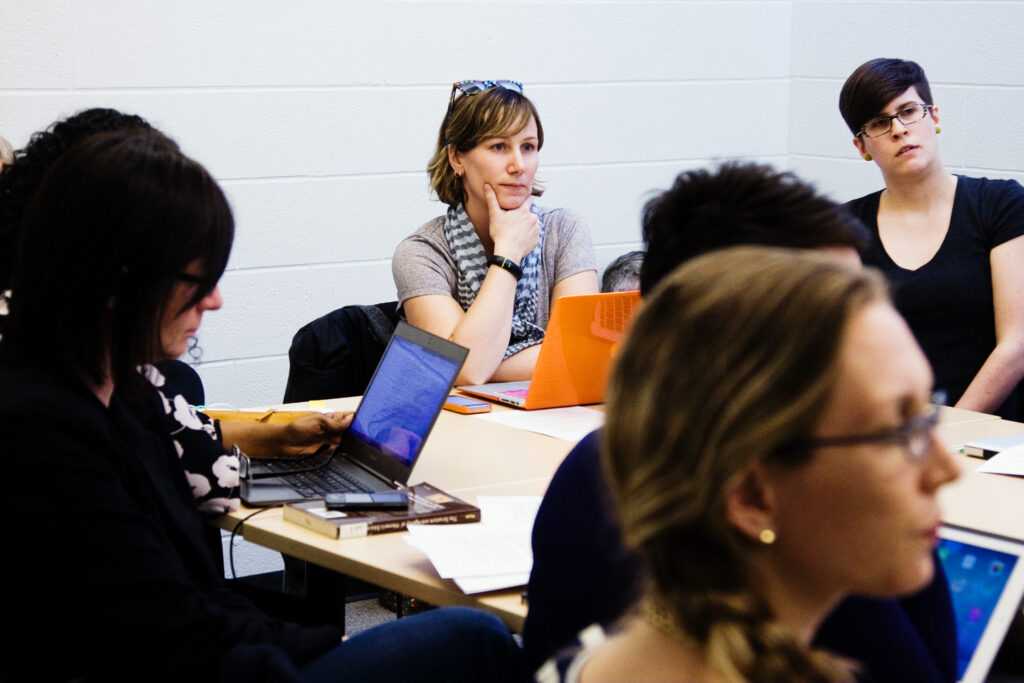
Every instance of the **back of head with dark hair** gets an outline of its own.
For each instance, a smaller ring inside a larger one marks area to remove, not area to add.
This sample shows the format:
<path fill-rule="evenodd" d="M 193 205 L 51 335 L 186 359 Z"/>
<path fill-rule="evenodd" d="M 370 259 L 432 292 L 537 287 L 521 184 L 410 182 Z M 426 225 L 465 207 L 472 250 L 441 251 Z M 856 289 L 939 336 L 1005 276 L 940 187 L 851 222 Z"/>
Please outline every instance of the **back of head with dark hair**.
<path fill-rule="evenodd" d="M 915 86 L 924 104 L 934 104 L 928 81 L 922 68 L 916 62 L 892 58 L 876 58 L 861 65 L 848 77 L 840 93 L 839 108 L 842 115 L 851 132 L 856 135 L 866 122 L 883 111 L 889 102 L 910 88 Z"/>
<path fill-rule="evenodd" d="M 0 175 L 0 290 L 6 289 L 10 276 L 14 247 L 17 242 L 18 228 L 28 205 L 46 173 L 62 154 L 77 142 L 97 133 L 124 130 L 151 130 L 152 126 L 141 117 L 106 108 L 93 108 L 84 110 L 51 125 L 48 129 L 33 134 L 27 146 L 15 153 L 15 163 L 5 165 Z"/>
<path fill-rule="evenodd" d="M 698 169 L 680 173 L 671 188 L 648 201 L 643 210 L 642 229 L 646 253 L 641 271 L 640 288 L 645 296 L 665 276 L 682 263 L 696 256 L 729 246 L 753 245 L 802 248 L 848 247 L 861 251 L 866 247 L 868 235 L 864 225 L 844 209 L 789 172 L 779 172 L 766 165 L 730 162 L 714 170 Z"/>
<path fill-rule="evenodd" d="M 201 165 L 185 156 L 173 141 L 154 130 L 136 130 L 94 135 L 71 147 L 48 172 L 25 212 L 11 283 L 13 294 L 3 340 L 22 356 L 49 367 L 57 374 L 83 376 L 100 385 L 108 375 L 118 384 L 130 385 L 138 376 L 137 365 L 161 359 L 160 328 L 163 311 L 185 267 L 198 259 L 201 263 L 201 281 L 190 305 L 194 305 L 212 290 L 226 266 L 233 237 L 233 221 L 228 203 L 215 181 Z"/>

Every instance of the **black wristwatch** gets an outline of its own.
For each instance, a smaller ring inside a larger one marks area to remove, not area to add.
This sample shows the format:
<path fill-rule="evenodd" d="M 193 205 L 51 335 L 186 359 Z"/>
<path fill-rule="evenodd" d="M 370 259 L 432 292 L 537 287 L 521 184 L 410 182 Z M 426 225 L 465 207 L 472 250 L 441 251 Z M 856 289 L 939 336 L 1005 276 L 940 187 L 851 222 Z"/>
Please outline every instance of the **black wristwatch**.
<path fill-rule="evenodd" d="M 511 273 L 517 281 L 521 279 L 523 275 L 522 269 L 519 265 L 507 258 L 499 255 L 494 255 L 488 259 L 488 264 L 497 266 Z"/>

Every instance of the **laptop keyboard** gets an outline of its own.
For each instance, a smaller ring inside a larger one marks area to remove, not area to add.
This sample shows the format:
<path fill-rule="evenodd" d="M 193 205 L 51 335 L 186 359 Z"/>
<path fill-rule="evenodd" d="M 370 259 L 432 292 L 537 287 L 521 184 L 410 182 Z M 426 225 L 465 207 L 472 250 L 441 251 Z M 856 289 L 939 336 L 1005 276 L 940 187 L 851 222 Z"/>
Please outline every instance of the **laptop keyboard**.
<path fill-rule="evenodd" d="M 304 496 L 310 498 L 321 497 L 328 493 L 351 492 L 368 492 L 372 490 L 344 472 L 335 468 L 325 467 L 319 470 L 288 475 L 283 478 Z"/>
<path fill-rule="evenodd" d="M 498 392 L 499 395 L 508 397 L 513 398 L 525 400 L 527 395 L 528 391 L 524 389 L 512 389 Z"/>
<path fill-rule="evenodd" d="M 280 473 L 281 477 L 304 497 L 313 498 L 321 497 L 328 493 L 353 492 L 369 492 L 373 490 L 339 468 L 329 466 L 334 454 L 328 451 L 323 454 L 317 454 L 302 459 L 286 460 L 264 460 L 259 463 L 261 470 Z M 295 471 L 308 468 L 317 468 L 302 472 Z"/>

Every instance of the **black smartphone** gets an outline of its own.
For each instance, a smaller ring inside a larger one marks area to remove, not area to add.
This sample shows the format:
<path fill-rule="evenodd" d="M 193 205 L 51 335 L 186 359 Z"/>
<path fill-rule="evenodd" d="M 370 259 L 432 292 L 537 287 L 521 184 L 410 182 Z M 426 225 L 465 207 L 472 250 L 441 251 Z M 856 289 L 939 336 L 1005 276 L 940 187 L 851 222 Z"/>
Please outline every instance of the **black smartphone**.
<path fill-rule="evenodd" d="M 334 493 L 325 495 L 324 499 L 326 508 L 330 510 L 369 510 L 406 509 L 408 505 L 408 497 L 404 492 L 395 491 L 391 492 L 353 493 Z"/>

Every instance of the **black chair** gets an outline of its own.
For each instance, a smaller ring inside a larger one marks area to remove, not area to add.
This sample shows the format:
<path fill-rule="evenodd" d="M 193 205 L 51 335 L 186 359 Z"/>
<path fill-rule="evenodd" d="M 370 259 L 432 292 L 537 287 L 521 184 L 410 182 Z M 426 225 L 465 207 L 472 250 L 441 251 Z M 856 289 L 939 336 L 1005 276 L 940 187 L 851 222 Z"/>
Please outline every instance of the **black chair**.
<path fill-rule="evenodd" d="M 305 325 L 294 335 L 289 351 L 290 370 L 283 399 L 285 403 L 360 395 L 364 393 L 398 321 L 397 302 L 392 301 L 371 306 L 354 305 L 340 308 Z"/>

